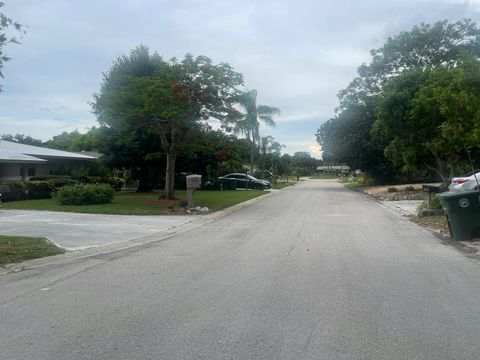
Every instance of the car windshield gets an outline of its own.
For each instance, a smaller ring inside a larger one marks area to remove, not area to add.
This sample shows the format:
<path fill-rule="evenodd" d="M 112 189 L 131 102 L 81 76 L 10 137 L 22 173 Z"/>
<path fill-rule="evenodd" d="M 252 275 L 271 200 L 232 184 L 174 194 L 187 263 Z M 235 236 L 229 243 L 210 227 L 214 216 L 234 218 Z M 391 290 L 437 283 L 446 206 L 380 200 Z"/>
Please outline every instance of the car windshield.
<path fill-rule="evenodd" d="M 256 181 L 258 180 L 254 177 L 250 175 L 247 175 L 247 178 L 250 180 Z"/>

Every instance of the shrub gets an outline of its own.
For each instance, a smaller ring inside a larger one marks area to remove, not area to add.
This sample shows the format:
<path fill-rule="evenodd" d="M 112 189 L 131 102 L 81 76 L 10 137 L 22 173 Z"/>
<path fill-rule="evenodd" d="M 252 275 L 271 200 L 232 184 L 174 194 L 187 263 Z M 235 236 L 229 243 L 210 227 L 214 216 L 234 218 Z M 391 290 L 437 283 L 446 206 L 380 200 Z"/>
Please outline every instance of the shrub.
<path fill-rule="evenodd" d="M 28 190 L 27 197 L 29 199 L 47 199 L 51 198 L 51 194 L 55 191 L 55 184 L 51 181 L 29 181 L 24 183 L 24 187 L 27 192 Z"/>
<path fill-rule="evenodd" d="M 48 181 L 53 183 L 55 187 L 56 188 L 58 188 L 68 185 L 76 184 L 78 182 L 68 177 L 70 176 L 48 175 L 50 176 L 40 176 L 30 177 L 29 181 Z"/>
<path fill-rule="evenodd" d="M 363 186 L 370 186 L 374 185 L 375 181 L 373 178 L 365 174 L 362 174 L 356 177 L 356 182 L 362 185 Z"/>
<path fill-rule="evenodd" d="M 398 189 L 394 187 L 389 187 L 387 190 L 388 193 L 393 193 L 398 191 Z"/>
<path fill-rule="evenodd" d="M 82 183 L 87 184 L 108 184 L 117 191 L 120 191 L 124 184 L 125 184 L 125 180 L 121 178 L 111 177 L 86 176 L 81 176 L 74 179 Z"/>
<path fill-rule="evenodd" d="M 126 181 L 124 179 L 120 178 L 113 177 L 109 177 L 104 179 L 106 180 L 105 182 L 109 184 L 114 190 L 119 191 L 120 191 L 125 184 Z"/>
<path fill-rule="evenodd" d="M 412 186 L 407 186 L 403 189 L 407 192 L 414 192 L 417 190 Z"/>
<path fill-rule="evenodd" d="M 54 193 L 54 198 L 60 205 L 80 205 L 103 204 L 112 202 L 115 192 L 109 184 L 77 184 L 75 185 L 70 185 L 62 187 L 58 192 Z"/>
<path fill-rule="evenodd" d="M 432 194 L 431 200 L 430 203 L 430 209 L 433 210 L 442 210 L 443 208 L 443 207 L 440 200 L 436 194 Z"/>
<path fill-rule="evenodd" d="M 0 192 L 2 195 L 2 201 L 17 201 L 26 199 L 26 191 L 25 186 L 23 182 L 13 182 L 9 183 L 6 183 L 2 185 L 0 185 Z"/>

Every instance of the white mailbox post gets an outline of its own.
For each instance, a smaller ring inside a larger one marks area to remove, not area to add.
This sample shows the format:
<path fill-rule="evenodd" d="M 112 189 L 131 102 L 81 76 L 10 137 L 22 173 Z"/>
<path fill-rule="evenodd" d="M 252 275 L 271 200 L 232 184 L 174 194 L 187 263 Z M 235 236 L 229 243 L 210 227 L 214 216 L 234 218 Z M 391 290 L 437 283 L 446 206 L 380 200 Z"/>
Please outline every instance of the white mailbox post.
<path fill-rule="evenodd" d="M 186 176 L 187 197 L 188 208 L 194 208 L 195 206 L 194 195 L 194 191 L 199 188 L 200 188 L 201 184 L 201 180 L 202 176 L 200 175 L 190 175 Z"/>

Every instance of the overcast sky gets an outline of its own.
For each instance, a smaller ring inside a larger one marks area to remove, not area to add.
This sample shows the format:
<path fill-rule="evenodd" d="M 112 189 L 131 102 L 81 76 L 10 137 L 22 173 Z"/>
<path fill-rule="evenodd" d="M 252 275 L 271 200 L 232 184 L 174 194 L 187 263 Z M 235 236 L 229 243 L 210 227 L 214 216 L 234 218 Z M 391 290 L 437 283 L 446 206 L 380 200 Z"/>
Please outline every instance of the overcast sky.
<path fill-rule="evenodd" d="M 360 63 L 369 61 L 369 49 L 381 46 L 388 37 L 422 22 L 432 23 L 444 19 L 455 21 L 468 17 L 480 23 L 480 1 L 446 0 L 337 0 L 333 1 L 311 0 L 143 0 L 4 0 L 3 12 L 29 28 L 20 46 L 10 45 L 4 51 L 13 59 L 4 65 L 3 91 L 0 95 L 0 133 L 21 133 L 46 140 L 64 131 L 78 130 L 84 132 L 97 124 L 88 104 L 99 87 L 102 71 L 107 70 L 113 59 L 140 44 L 147 45 L 167 58 L 181 57 L 188 52 L 210 56 L 214 62 L 226 61 L 244 75 L 247 87 L 258 91 L 259 103 L 279 107 L 282 111 L 275 129 L 262 128 L 262 135 L 271 135 L 287 146 L 286 152 L 309 151 L 315 156 L 315 132 L 320 125 L 334 115 L 338 91 L 348 85 Z"/>

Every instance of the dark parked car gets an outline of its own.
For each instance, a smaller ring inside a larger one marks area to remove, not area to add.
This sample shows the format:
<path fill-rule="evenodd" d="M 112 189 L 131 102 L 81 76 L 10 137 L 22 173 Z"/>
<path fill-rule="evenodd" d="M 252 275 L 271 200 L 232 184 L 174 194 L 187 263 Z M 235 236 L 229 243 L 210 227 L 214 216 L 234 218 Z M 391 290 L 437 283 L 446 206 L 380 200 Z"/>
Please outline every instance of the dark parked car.
<path fill-rule="evenodd" d="M 256 179 L 255 177 L 242 173 L 233 173 L 218 178 L 223 185 L 224 190 L 225 189 L 229 188 L 233 189 L 238 188 L 244 188 L 261 190 L 270 189 L 272 185 L 268 181 Z"/>

